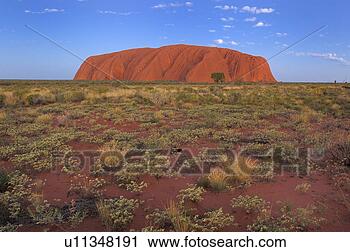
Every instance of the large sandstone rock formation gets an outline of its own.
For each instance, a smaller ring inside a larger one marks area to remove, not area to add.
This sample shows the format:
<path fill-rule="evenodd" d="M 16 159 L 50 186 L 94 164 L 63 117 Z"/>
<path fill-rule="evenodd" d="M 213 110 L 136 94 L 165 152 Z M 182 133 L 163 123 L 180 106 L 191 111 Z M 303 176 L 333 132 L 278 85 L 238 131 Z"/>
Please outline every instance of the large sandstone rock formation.
<path fill-rule="evenodd" d="M 223 72 L 227 82 L 239 81 L 250 82 L 261 82 L 272 83 L 276 82 L 274 77 L 266 60 L 261 57 L 253 56 L 228 49 L 222 48 L 182 45 L 175 45 L 158 48 L 148 48 L 134 49 L 113 53 L 89 57 L 82 65 L 75 76 L 74 80 L 108 80 L 112 79 L 136 81 L 157 81 L 155 80 L 190 82 L 213 82 L 210 75 L 215 72 Z"/>

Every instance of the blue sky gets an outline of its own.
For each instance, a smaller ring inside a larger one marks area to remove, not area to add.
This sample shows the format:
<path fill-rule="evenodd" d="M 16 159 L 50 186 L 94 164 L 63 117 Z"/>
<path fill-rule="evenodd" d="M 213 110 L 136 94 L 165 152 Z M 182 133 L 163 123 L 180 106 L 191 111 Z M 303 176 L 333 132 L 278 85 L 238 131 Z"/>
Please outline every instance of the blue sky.
<path fill-rule="evenodd" d="M 81 61 L 28 29 L 24 25 L 29 25 L 83 58 L 93 55 L 140 47 L 157 47 L 170 44 L 189 44 L 224 47 L 255 55 L 260 55 L 268 58 L 286 48 L 323 25 L 328 26 L 270 61 L 271 69 L 279 81 L 350 81 L 350 47 L 349 16 L 350 0 L 296 0 L 292 1 L 280 0 L 238 0 L 234 1 L 226 0 L 173 0 L 127 0 L 0 0 L 0 79 L 72 79 L 79 66 Z"/>

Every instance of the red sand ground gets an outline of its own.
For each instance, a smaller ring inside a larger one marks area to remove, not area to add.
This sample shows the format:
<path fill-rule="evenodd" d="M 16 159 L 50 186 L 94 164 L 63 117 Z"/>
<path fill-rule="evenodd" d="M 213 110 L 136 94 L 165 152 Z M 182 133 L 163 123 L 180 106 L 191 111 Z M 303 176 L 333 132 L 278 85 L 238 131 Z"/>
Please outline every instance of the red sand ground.
<path fill-rule="evenodd" d="M 322 212 L 321 216 L 328 220 L 322 226 L 320 231 L 348 231 L 350 227 L 350 219 L 349 212 L 341 202 L 341 198 L 337 191 L 333 186 L 331 181 L 326 174 L 317 173 L 309 177 L 301 178 L 287 174 L 275 177 L 274 182 L 262 183 L 257 183 L 245 189 L 238 189 L 226 192 L 217 193 L 211 192 L 206 192 L 203 200 L 196 206 L 200 212 L 221 208 L 226 212 L 234 215 L 236 224 L 226 228 L 225 231 L 246 231 L 246 226 L 254 221 L 257 216 L 248 214 L 241 210 L 233 211 L 230 205 L 230 201 L 241 194 L 246 195 L 257 195 L 270 202 L 271 202 L 273 213 L 277 214 L 279 208 L 278 202 L 288 202 L 294 207 L 306 207 L 311 204 L 316 205 Z M 138 208 L 133 222 L 129 228 L 135 230 L 140 230 L 147 225 L 145 217 L 149 213 L 145 210 L 157 208 L 163 209 L 170 200 L 176 200 L 177 193 L 182 189 L 187 188 L 188 184 L 196 183 L 198 177 L 162 178 L 158 180 L 150 176 L 146 176 L 142 178 L 149 186 L 140 194 L 128 192 L 114 185 L 106 186 L 104 196 L 112 198 L 122 196 L 138 199 L 144 201 L 142 207 Z M 69 175 L 61 173 L 47 173 L 38 175 L 36 178 L 46 180 L 46 184 L 43 191 L 44 196 L 50 203 L 62 206 L 65 202 L 68 203 L 74 198 L 67 196 L 71 179 Z M 105 228 L 98 217 L 88 217 L 80 226 L 76 228 L 76 231 L 105 231 Z M 303 193 L 295 191 L 295 186 L 305 182 L 311 183 L 311 189 L 308 193 Z M 48 227 L 35 227 L 25 226 L 19 231 L 41 231 Z M 60 227 L 50 227 L 50 231 L 62 231 Z"/>
<path fill-rule="evenodd" d="M 234 215 L 236 224 L 226 228 L 225 231 L 246 231 L 247 225 L 252 224 L 257 217 L 253 214 L 248 214 L 241 210 L 233 210 L 230 205 L 232 198 L 242 195 L 256 195 L 271 203 L 273 214 L 278 216 L 279 202 L 288 202 L 293 208 L 304 207 L 315 205 L 319 211 L 319 217 L 327 218 L 319 231 L 350 231 L 350 216 L 349 211 L 343 203 L 340 193 L 327 173 L 315 172 L 310 176 L 300 177 L 287 173 L 277 176 L 270 182 L 253 183 L 249 188 L 238 188 L 231 191 L 218 193 L 207 191 L 204 195 L 204 199 L 196 206 L 199 212 L 222 208 L 226 212 Z M 147 225 L 146 216 L 150 212 L 146 209 L 152 210 L 156 208 L 163 209 L 170 200 L 175 200 L 180 190 L 188 187 L 189 184 L 195 184 L 199 178 L 194 176 L 188 176 L 157 179 L 146 174 L 141 179 L 149 185 L 142 193 L 132 193 L 120 188 L 113 182 L 111 177 L 106 176 L 102 177 L 109 183 L 104 189 L 104 198 L 115 198 L 121 196 L 137 199 L 144 201 L 143 205 L 137 209 L 134 220 L 128 229 L 139 231 Z M 33 175 L 34 180 L 38 179 L 46 182 L 43 188 L 43 198 L 54 205 L 63 206 L 78 197 L 68 193 L 73 177 L 59 170 L 57 171 Z M 72 231 L 94 231 L 98 232 L 106 230 L 98 217 L 88 217 L 77 227 Z M 140 131 L 139 125 L 131 124 L 126 127 L 101 118 L 95 118 L 100 124 L 126 132 Z M 52 226 L 22 226 L 19 231 L 71 231 L 70 227 Z M 189 149 L 197 156 L 201 150 L 207 147 L 216 147 L 216 143 L 211 143 L 201 138 L 196 144 L 184 145 L 183 148 Z M 75 151 L 99 150 L 99 145 L 76 142 L 68 143 Z M 311 189 L 306 193 L 302 193 L 295 190 L 296 186 L 306 182 L 311 185 Z M 1 162 L 3 166 L 11 169 L 12 164 L 8 162 Z M 89 127 L 88 122 L 79 122 Z M 84 170 L 83 174 L 88 176 L 88 171 Z"/>
<path fill-rule="evenodd" d="M 319 216 L 328 219 L 321 227 L 320 231 L 349 231 L 350 227 L 350 217 L 349 212 L 342 202 L 342 198 L 337 189 L 332 182 L 328 174 L 317 172 L 310 176 L 300 177 L 287 173 L 277 176 L 270 182 L 253 183 L 250 187 L 244 188 L 238 188 L 231 191 L 218 193 L 207 191 L 204 195 L 204 199 L 196 206 L 199 212 L 203 212 L 214 209 L 223 208 L 224 212 L 233 214 L 235 218 L 235 225 L 226 228 L 225 231 L 246 231 L 247 225 L 252 224 L 257 217 L 253 214 L 248 214 L 241 210 L 233 210 L 230 205 L 232 198 L 242 195 L 256 195 L 271 203 L 273 214 L 278 215 L 279 202 L 288 202 L 293 208 L 306 207 L 310 205 L 315 205 L 320 211 Z M 137 199 L 144 201 L 144 204 L 136 210 L 136 214 L 132 223 L 129 228 L 132 230 L 140 231 L 143 227 L 147 226 L 146 215 L 148 214 L 147 209 L 163 209 L 170 200 L 176 200 L 177 195 L 181 189 L 187 188 L 189 184 L 195 184 L 199 177 L 193 176 L 173 177 L 169 178 L 165 177 L 158 179 L 149 175 L 146 175 L 141 179 L 149 185 L 142 193 L 132 193 L 120 188 L 116 184 L 110 183 L 104 189 L 104 197 L 109 198 L 115 198 L 121 196 Z M 72 176 L 59 171 L 34 175 L 34 179 L 38 179 L 46 182 L 43 188 L 43 195 L 46 200 L 54 205 L 62 206 L 67 203 L 76 198 L 76 196 L 69 196 L 68 193 L 72 180 Z M 82 232 L 89 231 L 105 231 L 105 228 L 98 217 L 87 217 L 74 231 L 78 231 Z M 71 229 L 58 226 L 51 227 L 23 226 L 19 231 L 41 231 L 45 230 L 56 231 L 66 231 Z M 98 149 L 97 145 L 77 143 L 70 143 L 75 150 Z M 296 186 L 306 182 L 311 184 L 311 189 L 306 193 L 302 193 L 295 190 Z M 199 146 L 188 146 L 194 153 L 198 153 L 198 148 L 212 145 L 211 144 L 199 143 Z M 102 177 L 108 182 L 112 182 L 110 177 Z"/>
<path fill-rule="evenodd" d="M 158 80 L 192 82 L 213 82 L 210 75 L 215 72 L 224 72 L 227 82 L 241 81 L 248 82 L 260 82 L 275 83 L 276 81 L 271 71 L 268 63 L 264 58 L 250 55 L 228 49 L 222 48 L 182 45 L 175 45 L 158 48 L 148 48 L 134 49 L 102 55 L 89 57 L 82 65 L 75 76 L 74 80 L 108 80 L 112 79 L 136 81 L 153 81 Z"/>

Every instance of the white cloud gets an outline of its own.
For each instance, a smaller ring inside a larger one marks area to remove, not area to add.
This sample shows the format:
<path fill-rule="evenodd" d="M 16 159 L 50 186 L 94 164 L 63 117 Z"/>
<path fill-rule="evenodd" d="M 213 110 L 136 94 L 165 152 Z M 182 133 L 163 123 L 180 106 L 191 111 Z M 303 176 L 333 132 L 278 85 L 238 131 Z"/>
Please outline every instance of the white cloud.
<path fill-rule="evenodd" d="M 259 21 L 261 22 L 256 23 L 254 26 L 255 27 L 268 27 L 272 25 Z"/>
<path fill-rule="evenodd" d="M 223 17 L 219 19 L 224 22 L 230 22 L 234 21 L 234 18 L 233 17 L 229 17 L 225 18 L 227 17 Z"/>
<path fill-rule="evenodd" d="M 250 18 L 246 18 L 245 21 L 248 22 L 254 22 L 258 19 L 256 17 L 252 17 Z"/>
<path fill-rule="evenodd" d="M 274 12 L 275 10 L 272 8 L 260 8 L 256 7 L 244 6 L 241 10 L 241 12 L 243 12 L 255 14 L 269 14 Z"/>
<path fill-rule="evenodd" d="M 54 13 L 63 13 L 64 11 L 64 9 L 50 8 L 45 8 L 45 9 L 41 11 L 36 11 L 26 10 L 23 12 L 30 14 L 39 14 Z"/>
<path fill-rule="evenodd" d="M 208 31 L 211 33 L 215 33 L 217 31 L 214 29 L 209 29 Z"/>
<path fill-rule="evenodd" d="M 53 8 L 49 9 L 51 8 L 47 8 L 45 9 L 44 10 L 44 11 L 49 13 L 54 12 L 64 12 L 64 9 L 59 9 Z"/>
<path fill-rule="evenodd" d="M 109 10 L 99 10 L 98 13 L 103 14 L 109 14 L 116 15 L 117 13 L 117 12 Z"/>
<path fill-rule="evenodd" d="M 127 16 L 129 16 L 136 13 L 134 12 L 118 12 L 110 10 L 99 10 L 98 12 L 99 14 L 114 15 Z"/>
<path fill-rule="evenodd" d="M 276 36 L 280 37 L 284 37 L 288 35 L 288 34 L 284 32 L 285 33 L 278 32 L 277 31 Z"/>
<path fill-rule="evenodd" d="M 159 9 L 172 8 L 185 7 L 189 8 L 193 7 L 194 4 L 191 2 L 188 1 L 183 3 L 176 2 L 165 4 L 163 3 L 152 6 L 153 9 Z"/>
<path fill-rule="evenodd" d="M 238 44 L 238 43 L 232 40 L 233 41 L 226 41 L 223 39 L 217 39 L 213 41 L 215 44 L 220 45 L 226 45 L 237 46 Z"/>
<path fill-rule="evenodd" d="M 226 29 L 233 28 L 233 26 L 231 25 L 223 25 L 223 28 Z"/>
<path fill-rule="evenodd" d="M 157 9 L 166 8 L 169 6 L 166 4 L 159 4 L 154 6 L 151 8 Z"/>
<path fill-rule="evenodd" d="M 214 43 L 219 45 L 224 44 L 225 41 L 222 39 L 217 39 L 213 41 Z"/>
<path fill-rule="evenodd" d="M 339 56 L 335 53 L 327 53 L 309 52 L 295 52 L 297 53 L 293 53 L 297 56 L 307 56 L 311 57 L 320 58 L 331 61 L 334 61 L 342 64 L 348 66 L 350 66 L 350 61 L 340 56 Z"/>
<path fill-rule="evenodd" d="M 134 12 L 121 12 L 117 14 L 123 16 L 128 16 L 134 14 Z"/>
<path fill-rule="evenodd" d="M 188 7 L 193 7 L 193 3 L 191 2 L 185 2 L 185 6 Z"/>
<path fill-rule="evenodd" d="M 231 5 L 218 5 L 213 8 L 218 9 L 226 11 L 230 10 L 237 11 L 238 9 L 238 7 Z"/>

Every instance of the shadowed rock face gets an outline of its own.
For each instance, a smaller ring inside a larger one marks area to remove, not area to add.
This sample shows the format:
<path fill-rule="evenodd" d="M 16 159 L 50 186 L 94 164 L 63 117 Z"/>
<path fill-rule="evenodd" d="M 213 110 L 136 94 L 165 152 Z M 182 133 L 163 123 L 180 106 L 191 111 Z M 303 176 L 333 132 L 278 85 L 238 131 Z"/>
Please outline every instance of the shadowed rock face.
<path fill-rule="evenodd" d="M 239 81 L 250 82 L 256 82 L 275 83 L 276 81 L 266 60 L 261 57 L 253 56 L 228 49 L 222 48 L 182 45 L 174 45 L 157 48 L 148 48 L 134 49 L 113 53 L 89 57 L 82 65 L 75 76 L 74 80 L 108 80 L 112 79 L 136 81 L 153 81 L 157 80 L 189 82 L 213 82 L 210 75 L 215 72 L 223 72 L 227 82 Z"/>

